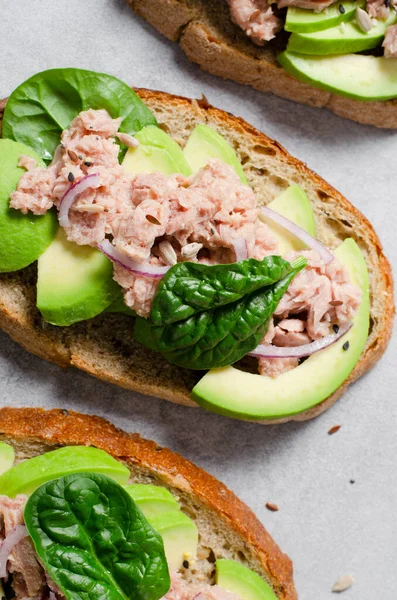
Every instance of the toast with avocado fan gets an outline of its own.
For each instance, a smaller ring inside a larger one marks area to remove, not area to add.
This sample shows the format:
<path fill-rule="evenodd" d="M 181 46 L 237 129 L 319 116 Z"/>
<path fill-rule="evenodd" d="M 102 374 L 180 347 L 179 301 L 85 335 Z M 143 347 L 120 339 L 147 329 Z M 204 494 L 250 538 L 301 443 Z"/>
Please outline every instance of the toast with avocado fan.
<path fill-rule="evenodd" d="M 369 271 L 371 324 L 364 351 L 351 374 L 332 394 L 307 410 L 298 410 L 297 414 L 265 415 L 259 420 L 268 423 L 294 419 L 304 420 L 320 414 L 335 402 L 352 382 L 368 370 L 382 355 L 390 338 L 394 311 L 391 270 L 374 230 L 362 214 L 349 204 L 347 200 L 304 165 L 289 155 L 278 143 L 271 140 L 242 120 L 206 104 L 159 92 L 137 90 L 140 97 L 154 114 L 161 127 L 183 146 L 197 124 L 206 124 L 219 133 L 235 148 L 249 183 L 262 203 L 266 204 L 293 183 L 297 184 L 306 192 L 314 212 L 319 240 L 333 250 L 346 238 L 353 238 L 363 254 Z M 103 313 L 94 319 L 66 327 L 55 327 L 44 322 L 36 306 L 36 288 L 37 270 L 34 264 L 20 271 L 0 275 L 0 326 L 15 340 L 34 354 L 65 367 L 70 365 L 81 369 L 92 375 L 122 387 L 190 406 L 197 406 L 190 394 L 203 374 L 171 364 L 160 355 L 136 343 L 131 335 L 129 317 L 117 314 Z M 241 418 L 251 418 L 243 415 L 235 415 Z"/>
<path fill-rule="evenodd" d="M 82 450 L 100 449 L 125 465 L 130 472 L 129 484 L 149 484 L 148 488 L 159 486 L 166 489 L 176 497 L 181 509 L 194 523 L 199 533 L 196 557 L 189 557 L 190 563 L 179 569 L 184 586 L 204 589 L 214 582 L 215 561 L 219 559 L 233 560 L 256 572 L 273 590 L 264 585 L 266 589 L 258 596 L 276 600 L 295 600 L 297 596 L 292 579 L 292 565 L 287 556 L 283 554 L 255 516 L 236 496 L 217 480 L 196 466 L 175 453 L 137 435 L 123 432 L 101 418 L 62 410 L 25 409 L 1 408 L 0 413 L 0 441 L 14 447 L 16 463 L 24 461 L 25 476 L 22 485 L 26 485 L 29 476 L 27 460 L 67 446 L 89 447 Z M 12 497 L 17 493 L 30 493 L 11 484 L 11 468 L 0 481 L 1 493 L 6 494 L 7 490 L 13 490 Z M 67 473 L 79 472 L 78 466 L 73 464 L 73 454 L 70 448 Z M 55 462 L 53 453 L 52 466 L 56 467 L 57 477 L 63 474 L 63 464 Z M 46 469 L 42 470 L 45 479 L 36 480 L 35 487 L 49 479 Z M 95 472 L 95 466 L 86 464 L 82 470 Z M 101 468 L 98 472 L 113 476 L 109 471 L 110 464 L 107 460 L 108 471 Z M 144 508 L 136 499 L 138 505 L 146 516 Z M 252 589 L 247 597 L 256 597 Z M 20 485 L 14 476 L 13 484 Z"/>
<path fill-rule="evenodd" d="M 270 92 L 278 96 L 313 107 L 326 107 L 338 116 L 362 123 L 384 128 L 397 128 L 397 99 L 382 101 L 362 101 L 332 93 L 298 80 L 287 73 L 277 62 L 277 56 L 286 48 L 286 33 L 282 32 L 263 46 L 258 46 L 231 20 L 230 9 L 226 1 L 198 0 L 127 0 L 136 13 L 169 39 L 178 43 L 191 61 L 199 64 L 202 69 L 220 77 L 251 86 L 259 91 Z"/>

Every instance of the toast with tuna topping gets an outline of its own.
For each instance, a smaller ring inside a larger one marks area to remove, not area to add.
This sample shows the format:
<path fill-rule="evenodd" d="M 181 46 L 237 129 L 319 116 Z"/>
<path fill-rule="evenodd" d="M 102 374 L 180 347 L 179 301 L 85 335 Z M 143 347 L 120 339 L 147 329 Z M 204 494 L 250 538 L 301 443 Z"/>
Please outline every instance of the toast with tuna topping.
<path fill-rule="evenodd" d="M 338 116 L 364 124 L 393 129 L 397 128 L 397 99 L 368 102 L 346 97 L 313 86 L 289 75 L 277 62 L 277 57 L 286 47 L 286 32 L 279 33 L 276 38 L 262 46 L 257 45 L 232 21 L 228 4 L 225 0 L 214 2 L 210 0 L 127 0 L 134 12 L 144 19 L 158 31 L 169 39 L 178 43 L 191 61 L 198 64 L 203 70 L 217 76 L 250 86 L 262 92 L 270 92 L 280 97 L 313 107 L 329 109 Z"/>
<path fill-rule="evenodd" d="M 296 600 L 297 596 L 293 582 L 291 561 L 282 552 L 249 508 L 245 505 L 229 490 L 212 476 L 173 452 L 135 434 L 130 434 L 115 428 L 112 424 L 98 417 L 60 410 L 45 410 L 37 408 L 17 409 L 3 407 L 0 411 L 0 440 L 13 446 L 17 463 L 65 446 L 89 446 L 103 450 L 122 463 L 130 470 L 130 483 L 148 484 L 167 488 L 177 499 L 181 508 L 195 523 L 199 532 L 197 555 L 194 565 L 181 571 L 186 588 L 205 588 L 207 584 L 214 584 L 215 559 L 231 559 L 243 564 L 260 575 L 271 587 L 279 600 Z M 180 598 L 176 593 L 172 598 Z"/>
<path fill-rule="evenodd" d="M 193 129 L 200 123 L 205 123 L 223 135 L 235 149 L 244 169 L 247 179 L 260 201 L 266 204 L 292 183 L 298 184 L 307 194 L 314 210 L 319 240 L 333 250 L 346 238 L 354 238 L 364 255 L 370 272 L 371 309 L 371 326 L 365 350 L 351 375 L 337 391 L 319 405 L 292 417 L 297 420 L 312 418 L 333 404 L 342 394 L 348 385 L 369 369 L 383 353 L 390 337 L 394 309 L 391 270 L 377 237 L 368 221 L 337 192 L 301 163 L 292 157 L 280 146 L 242 120 L 200 102 L 157 92 L 138 90 L 138 94 L 154 113 L 161 127 L 183 146 Z M 30 351 L 61 366 L 75 366 L 106 381 L 146 394 L 160 397 L 182 404 L 195 406 L 190 393 L 202 374 L 172 365 L 157 354 L 137 344 L 130 335 L 128 316 L 104 313 L 94 319 L 67 327 L 54 327 L 44 322 L 36 307 L 36 265 L 31 266 L 18 272 L 0 275 L 0 326 L 14 339 Z"/>

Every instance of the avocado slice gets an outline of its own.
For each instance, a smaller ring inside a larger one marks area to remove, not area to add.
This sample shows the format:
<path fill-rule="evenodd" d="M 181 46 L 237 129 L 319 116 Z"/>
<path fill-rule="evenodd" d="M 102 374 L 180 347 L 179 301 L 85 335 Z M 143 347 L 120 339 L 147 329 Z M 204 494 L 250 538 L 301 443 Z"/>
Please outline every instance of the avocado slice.
<path fill-rule="evenodd" d="M 211 158 L 216 158 L 233 167 L 243 183 L 248 184 L 242 166 L 234 150 L 224 137 L 219 134 L 214 130 L 206 125 L 202 124 L 196 127 L 190 136 L 184 150 L 184 154 L 191 168 L 193 174 L 197 173 L 200 169 L 206 165 Z"/>
<path fill-rule="evenodd" d="M 85 472 L 93 472 L 105 475 L 123 485 L 127 483 L 131 472 L 124 465 L 104 451 L 93 447 L 77 446 L 67 446 L 32 458 L 19 463 L 0 476 L 0 493 L 12 498 L 19 494 L 30 494 L 44 483 L 69 474 Z"/>
<path fill-rule="evenodd" d="M 225 590 L 234 593 L 241 600 L 277 600 L 277 597 L 270 586 L 256 573 L 240 563 L 232 560 L 224 559 L 218 559 L 216 562 L 216 584 Z"/>
<path fill-rule="evenodd" d="M 16 188 L 20 178 L 27 171 L 17 166 L 21 156 L 26 155 L 35 159 L 39 166 L 45 166 L 36 153 L 31 149 L 23 144 L 7 139 L 0 139 L 0 272 L 13 272 L 24 268 L 37 260 L 49 245 L 55 236 L 58 227 L 55 213 L 52 210 L 41 216 L 29 214 L 25 215 L 20 211 L 9 208 L 10 195 Z"/>
<path fill-rule="evenodd" d="M 340 95 L 364 101 L 387 100 L 397 97 L 397 59 L 355 54 L 338 55 L 329 57 L 306 55 L 290 52 L 286 50 L 278 56 L 278 63 L 290 74 L 303 82 L 307 82 L 318 88 L 333 92 Z"/>
<path fill-rule="evenodd" d="M 284 28 L 287 32 L 306 33 L 323 30 L 353 19 L 357 7 L 363 7 L 366 2 L 346 1 L 342 1 L 331 5 L 326 10 L 319 12 L 314 12 L 313 10 L 303 9 L 291 6 L 287 10 L 286 21 Z"/>
<path fill-rule="evenodd" d="M 294 33 L 290 36 L 287 47 L 287 51 L 300 53 L 308 55 L 330 55 L 345 54 L 359 52 L 371 49 L 381 45 L 387 28 L 397 22 L 397 14 L 393 11 L 386 21 L 378 20 L 369 32 L 363 32 L 354 20 L 343 24 L 343 28 L 340 24 L 322 31 L 318 31 L 310 33 Z"/>
<path fill-rule="evenodd" d="M 119 293 L 119 286 L 113 279 L 113 266 L 110 260 L 97 249 L 69 242 L 62 228 L 59 228 L 57 235 L 52 243 L 38 261 L 37 300 L 37 306 L 46 321 L 56 326 L 68 326 L 74 323 L 92 318 L 104 311 Z"/>
<path fill-rule="evenodd" d="M 147 519 L 153 518 L 161 514 L 174 511 L 180 511 L 180 507 L 179 504 L 173 495 L 165 488 L 158 486 L 147 484 L 130 484 L 124 487 L 129 494 L 137 504 Z"/>
<path fill-rule="evenodd" d="M 181 173 L 187 176 L 191 175 L 191 170 L 182 150 L 178 143 L 174 141 L 171 137 L 158 127 L 151 125 L 145 127 L 134 136 L 141 144 L 136 148 L 129 148 L 122 163 L 125 171 L 134 174 L 160 172 L 166 175 L 170 175 L 176 173 Z"/>
<path fill-rule="evenodd" d="M 0 476 L 7 471 L 13 466 L 15 458 L 15 453 L 14 448 L 10 445 L 4 442 L 0 442 Z"/>
<path fill-rule="evenodd" d="M 367 267 L 363 255 L 353 239 L 346 239 L 333 253 L 349 270 L 352 282 L 361 286 L 363 298 L 355 317 L 353 326 L 347 335 L 331 346 L 311 356 L 296 368 L 274 379 L 241 371 L 231 367 L 209 371 L 192 390 L 192 398 L 203 407 L 215 412 L 232 417 L 256 420 L 275 419 L 300 413 L 320 403 L 335 391 L 347 378 L 359 359 L 367 341 L 369 325 L 369 283 Z M 349 347 L 346 352 L 343 347 L 348 340 Z"/>
<path fill-rule="evenodd" d="M 172 511 L 162 513 L 153 517 L 148 516 L 147 519 L 152 526 L 161 536 L 163 540 L 165 551 L 170 572 L 173 572 L 181 568 L 184 560 L 196 557 L 197 552 L 198 538 L 198 532 L 197 527 L 193 521 L 185 514 L 181 511 L 172 510 Z"/>
<path fill-rule="evenodd" d="M 278 196 L 275 200 L 268 204 L 268 208 L 273 210 L 284 216 L 298 225 L 314 237 L 316 236 L 316 226 L 313 212 L 310 201 L 304 191 L 298 185 L 293 184 Z M 283 257 L 290 252 L 305 249 L 306 247 L 303 243 L 284 228 L 264 216 L 263 219 L 271 229 L 278 243 L 278 251 Z"/>

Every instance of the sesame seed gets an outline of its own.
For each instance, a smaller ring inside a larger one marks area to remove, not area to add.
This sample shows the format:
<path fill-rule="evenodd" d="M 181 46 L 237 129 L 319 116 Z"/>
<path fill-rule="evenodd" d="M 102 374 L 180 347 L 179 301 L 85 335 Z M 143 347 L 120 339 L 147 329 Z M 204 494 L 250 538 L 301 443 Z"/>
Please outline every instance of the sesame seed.
<path fill-rule="evenodd" d="M 336 324 L 335 323 L 332 327 L 335 334 L 336 332 L 336 335 L 339 331 L 339 326 Z"/>
<path fill-rule="evenodd" d="M 68 180 L 69 182 L 73 182 L 75 178 L 73 173 L 71 172 L 69 172 L 68 176 Z"/>
<path fill-rule="evenodd" d="M 343 5 L 341 3 L 339 6 L 339 10 L 341 14 L 345 14 L 346 11 Z"/>
<path fill-rule="evenodd" d="M 349 349 L 350 343 L 348 340 L 347 342 L 345 342 L 343 346 L 343 350 L 346 351 Z"/>
<path fill-rule="evenodd" d="M 276 512 L 280 509 L 279 508 L 276 504 L 269 502 L 267 502 L 266 505 L 265 505 L 268 510 L 272 512 Z"/>

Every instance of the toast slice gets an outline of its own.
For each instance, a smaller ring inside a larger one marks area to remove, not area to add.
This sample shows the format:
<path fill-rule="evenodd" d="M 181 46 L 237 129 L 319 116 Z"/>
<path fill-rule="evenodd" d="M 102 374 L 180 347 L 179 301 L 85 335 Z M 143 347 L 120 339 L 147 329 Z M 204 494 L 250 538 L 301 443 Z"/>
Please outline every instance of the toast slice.
<path fill-rule="evenodd" d="M 183 146 L 196 124 L 205 123 L 223 135 L 235 149 L 248 179 L 260 202 L 267 203 L 287 187 L 294 183 L 302 187 L 310 199 L 315 215 L 319 239 L 332 249 L 339 245 L 345 237 L 353 237 L 360 247 L 369 266 L 371 299 L 371 326 L 365 351 L 348 379 L 334 394 L 314 408 L 284 420 L 305 420 L 315 417 L 333 404 L 351 383 L 368 370 L 382 355 L 390 338 L 394 312 L 392 275 L 390 266 L 382 251 L 380 241 L 367 219 L 339 193 L 303 164 L 288 154 L 285 149 L 241 119 L 210 106 L 205 102 L 188 99 L 159 92 L 140 89 L 136 91 L 153 112 L 164 130 Z M 36 306 L 36 264 L 21 271 L 0 276 L 0 327 L 27 350 L 62 367 L 74 366 L 105 381 L 148 395 L 160 397 L 180 404 L 196 406 L 190 397 L 190 392 L 201 376 L 199 372 L 181 368 L 167 362 L 162 356 L 143 347 L 132 339 L 131 318 L 122 315 L 103 313 L 94 319 L 68 327 L 56 327 L 44 322 Z"/>
<path fill-rule="evenodd" d="M 79 445 L 94 446 L 104 450 L 125 464 L 131 471 L 131 482 L 156 485 L 168 488 L 179 500 L 182 510 L 195 521 L 199 531 L 198 554 L 194 569 L 184 574 L 188 582 L 202 584 L 213 583 L 214 558 L 227 558 L 241 562 L 264 578 L 273 588 L 280 600 L 296 600 L 297 596 L 292 579 L 292 562 L 282 552 L 249 508 L 221 483 L 204 471 L 175 453 L 137 435 L 127 433 L 117 429 L 108 422 L 98 417 L 60 410 L 47 411 L 37 408 L 17 409 L 3 407 L 0 411 L 0 440 L 10 444 L 15 448 L 17 462 L 66 445 Z"/>
<path fill-rule="evenodd" d="M 270 92 L 278 96 L 313 107 L 326 107 L 337 115 L 363 124 L 374 125 L 381 128 L 397 128 L 397 100 L 364 102 L 339 96 L 299 81 L 292 77 L 277 63 L 276 56 L 285 46 L 285 37 L 282 33 L 262 47 L 256 46 L 240 28 L 232 22 L 229 8 L 225 0 L 127 0 L 136 14 L 143 18 L 157 30 L 171 40 L 178 42 L 191 61 L 199 64 L 202 69 L 220 77 L 251 86 L 259 91 Z"/>

